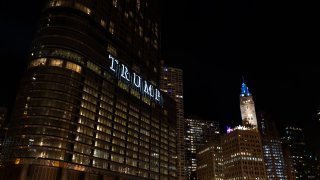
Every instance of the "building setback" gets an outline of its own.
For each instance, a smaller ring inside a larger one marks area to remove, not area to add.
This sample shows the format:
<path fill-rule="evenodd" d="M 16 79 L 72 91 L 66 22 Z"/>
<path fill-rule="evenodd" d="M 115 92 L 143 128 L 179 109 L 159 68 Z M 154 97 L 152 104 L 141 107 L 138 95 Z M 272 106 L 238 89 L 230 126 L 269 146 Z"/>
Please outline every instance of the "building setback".
<path fill-rule="evenodd" d="M 18 93 L 3 150 L 5 167 L 1 168 L 0 179 L 45 179 L 50 176 L 55 179 L 176 179 L 176 136 L 175 132 L 176 120 L 175 102 L 159 90 L 160 68 L 160 21 L 159 1 L 154 0 L 150 1 L 144 0 L 131 1 L 119 0 L 97 0 L 93 1 L 75 0 L 49 0 L 43 10 L 39 23 L 39 27 L 32 44 L 27 68 L 21 82 L 21 86 Z"/>

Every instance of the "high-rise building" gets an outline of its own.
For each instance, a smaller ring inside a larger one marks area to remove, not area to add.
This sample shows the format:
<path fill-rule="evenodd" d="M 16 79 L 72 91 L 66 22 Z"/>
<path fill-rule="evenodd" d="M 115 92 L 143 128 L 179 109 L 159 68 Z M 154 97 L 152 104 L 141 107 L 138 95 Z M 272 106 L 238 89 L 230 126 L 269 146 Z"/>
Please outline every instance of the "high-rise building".
<path fill-rule="evenodd" d="M 249 92 L 248 88 L 244 82 L 241 87 L 240 100 L 240 106 L 242 121 L 242 126 L 237 126 L 234 128 L 227 128 L 227 134 L 223 135 L 221 141 L 223 162 L 224 176 L 224 180 L 249 179 L 258 179 L 263 180 L 267 179 L 264 161 L 261 138 L 257 126 L 257 120 L 256 116 L 254 103 L 252 98 L 252 94 Z"/>
<path fill-rule="evenodd" d="M 308 179 L 308 168 L 305 155 L 306 155 L 307 151 L 307 150 L 304 138 L 303 130 L 299 127 L 287 126 L 285 129 L 281 138 L 284 151 L 284 156 L 288 178 L 289 179 Z"/>
<path fill-rule="evenodd" d="M 135 1 L 115 0 L 97 0 L 93 1 L 77 0 L 49 0 L 43 10 L 40 20 L 40 25 L 31 46 L 28 67 L 22 79 L 3 149 L 5 166 L 0 173 L 0 179 L 29 179 L 40 180 L 50 177 L 56 179 L 176 179 L 176 138 L 175 129 L 176 121 L 175 102 L 159 90 L 160 68 L 160 1 L 154 0 L 139 0 Z"/>
<path fill-rule="evenodd" d="M 256 179 L 263 180 L 267 179 L 265 168 L 262 146 L 260 135 L 256 128 L 252 128 L 244 126 L 239 126 L 228 130 L 228 133 L 222 137 L 222 152 L 224 171 L 224 180 L 249 179 Z"/>
<path fill-rule="evenodd" d="M 174 99 L 176 103 L 177 121 L 176 127 L 177 145 L 177 174 L 180 180 L 181 179 L 185 179 L 186 177 L 185 162 L 186 161 L 185 156 L 185 129 L 184 114 L 183 91 L 183 73 L 182 69 L 175 68 L 163 66 L 161 69 L 160 84 L 160 89 L 165 92 L 172 98 Z"/>
<path fill-rule="evenodd" d="M 209 142 L 204 145 L 198 149 L 197 150 L 197 180 L 224 180 L 223 167 L 222 149 L 220 139 L 219 137 L 217 140 Z"/>
<path fill-rule="evenodd" d="M 5 131 L 6 131 L 5 127 L 5 123 L 7 116 L 7 111 L 8 111 L 6 107 L 0 107 L 0 159 L 2 155 L 1 151 L 2 153 L 2 146 L 5 135 Z M 0 166 L 1 164 L 1 158 L 0 160 Z"/>
<path fill-rule="evenodd" d="M 191 180 L 198 178 L 197 177 L 197 149 L 199 148 L 208 142 L 214 141 L 215 139 L 219 138 L 220 132 L 219 123 L 214 121 L 208 121 L 197 118 L 189 117 L 191 118 L 185 118 L 186 128 L 186 139 L 185 137 L 186 145 L 186 158 L 187 178 Z"/>
<path fill-rule="evenodd" d="M 320 110 L 319 106 L 316 110 L 316 116 L 320 123 Z"/>
<path fill-rule="evenodd" d="M 252 95 L 249 91 L 249 90 L 245 83 L 243 82 L 242 84 L 240 96 L 240 106 L 242 122 L 242 125 L 247 126 L 249 126 L 253 128 L 257 128 L 257 120 L 254 103 Z"/>
<path fill-rule="evenodd" d="M 264 156 L 264 160 L 266 168 L 266 173 L 269 180 L 286 180 L 287 178 L 285 167 L 281 141 L 279 134 L 276 127 L 275 123 L 270 117 L 263 113 L 259 113 L 258 121 L 258 125 L 261 138 L 262 142 Z"/>

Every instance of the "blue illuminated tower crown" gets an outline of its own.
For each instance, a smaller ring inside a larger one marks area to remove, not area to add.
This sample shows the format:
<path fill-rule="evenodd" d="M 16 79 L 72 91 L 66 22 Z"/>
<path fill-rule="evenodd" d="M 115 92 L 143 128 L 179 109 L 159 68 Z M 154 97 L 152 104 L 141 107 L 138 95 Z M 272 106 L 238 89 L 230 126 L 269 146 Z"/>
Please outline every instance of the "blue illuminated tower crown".
<path fill-rule="evenodd" d="M 243 96 L 241 97 L 246 96 L 251 96 L 251 93 L 250 93 L 248 88 L 244 82 L 242 84 L 240 96 Z"/>

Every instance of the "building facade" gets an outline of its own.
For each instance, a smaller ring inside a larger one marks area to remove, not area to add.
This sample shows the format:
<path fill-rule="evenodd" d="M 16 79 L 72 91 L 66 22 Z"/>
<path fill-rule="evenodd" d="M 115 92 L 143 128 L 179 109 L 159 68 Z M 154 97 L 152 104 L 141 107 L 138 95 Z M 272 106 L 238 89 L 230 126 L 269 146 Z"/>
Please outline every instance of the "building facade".
<path fill-rule="evenodd" d="M 286 126 L 285 129 L 281 138 L 284 151 L 285 165 L 286 163 L 286 170 L 288 175 L 288 179 L 308 179 L 308 166 L 305 155 L 307 154 L 307 151 L 305 142 L 304 137 L 303 131 L 300 127 Z"/>
<path fill-rule="evenodd" d="M 220 139 L 219 137 L 216 141 L 209 142 L 207 143 L 203 146 L 198 149 L 197 150 L 197 180 L 224 180 L 223 161 L 222 153 L 222 149 Z"/>
<path fill-rule="evenodd" d="M 244 82 L 242 84 L 240 96 L 240 106 L 242 122 L 242 125 L 247 126 L 249 126 L 253 128 L 257 128 L 257 120 L 255 108 L 253 98 L 251 93 L 250 93 L 248 88 Z"/>
<path fill-rule="evenodd" d="M 281 141 L 280 137 L 275 124 L 268 116 L 263 113 L 259 113 L 258 124 L 260 134 L 262 142 L 263 148 L 265 167 L 266 165 L 266 173 L 269 180 L 286 180 L 287 178 L 283 153 Z"/>
<path fill-rule="evenodd" d="M 6 132 L 6 128 L 5 125 L 7 117 L 8 109 L 5 107 L 0 107 L 0 158 L 1 158 L 2 154 L 2 147 Z M 1 160 L 1 159 L 0 160 L 0 167 L 2 163 Z"/>
<path fill-rule="evenodd" d="M 227 180 L 235 180 L 250 179 L 265 180 L 267 179 L 262 148 L 262 144 L 259 133 L 256 128 L 253 129 L 249 127 L 243 126 L 238 126 L 230 130 L 226 135 L 222 136 L 222 148 L 224 179 Z"/>
<path fill-rule="evenodd" d="M 185 179 L 186 177 L 185 161 L 186 163 L 185 155 L 185 127 L 184 114 L 183 91 L 183 73 L 182 69 L 181 69 L 170 67 L 163 66 L 161 69 L 160 84 L 160 88 L 163 92 L 167 93 L 170 97 L 174 99 L 176 103 L 177 121 L 176 127 L 177 145 L 177 172 L 179 179 Z"/>
<path fill-rule="evenodd" d="M 20 89 L 16 99 L 15 106 L 3 150 L 4 155 L 3 160 L 6 165 L 0 172 L 0 179 L 45 179 L 49 177 L 56 179 L 176 179 L 176 136 L 175 131 L 176 121 L 175 102 L 159 90 L 160 68 L 160 18 L 159 1 L 154 0 L 150 1 L 144 0 L 131 1 L 121 0 L 49 0 L 45 7 L 39 22 L 40 25 L 33 41 L 30 52 L 28 67 L 23 77 Z"/>
<path fill-rule="evenodd" d="M 200 120 L 202 119 L 196 118 L 185 118 L 186 128 L 186 139 L 185 137 L 186 145 L 186 158 L 187 178 L 191 180 L 192 180 L 197 178 L 197 149 L 201 147 L 207 143 L 215 140 L 219 137 L 220 133 L 219 122 Z"/>

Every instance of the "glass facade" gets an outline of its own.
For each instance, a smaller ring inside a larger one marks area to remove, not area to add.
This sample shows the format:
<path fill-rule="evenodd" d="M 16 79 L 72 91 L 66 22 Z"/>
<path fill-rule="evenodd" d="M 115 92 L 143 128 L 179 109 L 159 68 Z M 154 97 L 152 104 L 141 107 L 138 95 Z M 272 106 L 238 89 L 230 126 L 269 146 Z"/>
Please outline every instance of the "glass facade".
<path fill-rule="evenodd" d="M 219 123 L 214 121 L 209 121 L 201 120 L 198 118 L 187 118 L 185 120 L 186 126 L 186 130 L 185 134 L 186 134 L 185 140 L 186 142 L 186 169 L 187 179 L 196 179 L 197 177 L 197 150 L 203 146 L 207 143 L 216 141 L 219 137 L 220 136 L 220 132 Z"/>
<path fill-rule="evenodd" d="M 116 76 L 110 69 L 111 63 L 107 58 L 111 54 L 144 79 L 157 87 L 159 78 L 159 60 L 160 54 L 158 45 L 159 39 L 159 13 L 155 11 L 156 1 L 140 1 L 139 9 L 132 1 L 113 1 L 99 0 L 95 1 L 77 0 L 50 0 L 47 5 L 40 20 L 40 25 L 31 48 L 29 64 L 21 83 L 7 137 L 4 143 L 4 162 L 11 168 L 20 168 L 20 175 L 26 174 L 33 179 L 43 179 L 48 173 L 60 179 L 68 178 L 72 179 L 109 177 L 131 179 L 176 179 L 176 146 L 175 127 L 176 121 L 175 102 L 163 94 L 163 104 L 156 103 L 147 95 L 137 91 Z M 13 178 L 17 177 L 8 169 L 7 176 Z M 40 172 L 45 174 L 37 176 Z"/>
<path fill-rule="evenodd" d="M 274 121 L 271 120 L 266 114 L 262 113 L 260 113 L 258 119 L 259 124 L 258 122 L 259 131 L 260 133 L 263 146 L 264 158 L 266 168 L 266 172 L 268 179 L 273 180 L 273 179 L 284 180 L 288 179 L 285 168 L 284 156 L 281 141 Z"/>

